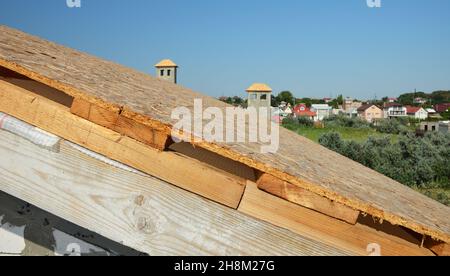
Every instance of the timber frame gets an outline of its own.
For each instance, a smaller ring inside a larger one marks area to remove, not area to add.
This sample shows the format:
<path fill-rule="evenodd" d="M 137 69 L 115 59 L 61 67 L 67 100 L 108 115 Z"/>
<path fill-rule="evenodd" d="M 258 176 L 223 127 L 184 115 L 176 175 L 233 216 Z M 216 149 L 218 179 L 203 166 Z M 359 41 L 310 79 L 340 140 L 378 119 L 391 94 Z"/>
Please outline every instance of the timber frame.
<path fill-rule="evenodd" d="M 52 74 L 48 68 L 41 71 L 34 63 L 47 64 L 59 59 L 60 53 L 74 56 L 109 72 L 116 70 L 130 78 L 147 80 L 147 76 L 57 45 L 51 44 L 52 53 L 46 53 L 49 42 L 0 26 L 1 33 L 0 38 L 0 111 L 8 114 L 79 145 L 186 190 L 230 208 L 289 230 L 300 235 L 311 236 L 328 244 L 349 250 L 356 254 L 364 254 L 368 243 L 379 242 L 389 255 L 403 254 L 427 255 L 430 250 L 439 255 L 447 255 L 450 238 L 449 208 L 439 204 L 391 180 L 288 132 L 281 133 L 292 139 L 290 143 L 282 142 L 282 151 L 303 145 L 329 158 L 331 162 L 340 162 L 363 181 L 368 181 L 366 186 L 350 176 L 324 175 L 309 176 L 310 172 L 297 174 L 293 171 L 296 166 L 281 167 L 287 161 L 280 156 L 270 157 L 257 155 L 250 146 L 235 145 L 231 147 L 203 142 L 186 145 L 174 144 L 170 137 L 171 126 L 166 113 L 150 113 L 136 102 L 125 102 L 111 98 L 103 91 L 99 92 L 84 84 L 77 87 L 76 79 L 64 79 Z M 31 64 L 27 64 L 26 57 L 36 58 L 29 53 L 8 56 L 11 46 L 24 39 L 47 54 L 40 56 Z M 133 89 L 141 90 L 151 84 L 165 92 L 185 93 L 186 102 L 194 96 L 204 97 L 171 84 L 149 79 L 147 84 Z M 335 165 L 321 163 L 315 159 L 303 163 L 312 172 L 317 170 L 332 171 L 339 168 Z M 391 200 L 392 193 L 400 195 L 398 204 L 379 207 L 383 203 Z M 366 222 L 366 216 L 380 222 L 378 226 Z M 212 106 L 223 105 L 206 97 L 204 98 Z M 416 206 L 404 206 L 404 202 L 415 199 Z M 280 161 L 281 165 L 276 165 L 271 157 Z M 153 108 L 162 108 L 156 103 L 152 103 Z M 365 196 L 363 188 L 367 188 Z"/>

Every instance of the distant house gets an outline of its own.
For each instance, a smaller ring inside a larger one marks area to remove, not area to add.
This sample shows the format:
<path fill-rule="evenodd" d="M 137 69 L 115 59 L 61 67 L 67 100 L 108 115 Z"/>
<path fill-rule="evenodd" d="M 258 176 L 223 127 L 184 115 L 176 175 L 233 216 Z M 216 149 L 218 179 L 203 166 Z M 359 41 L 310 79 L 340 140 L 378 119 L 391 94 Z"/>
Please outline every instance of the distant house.
<path fill-rule="evenodd" d="M 288 117 L 293 115 L 293 111 L 291 106 L 289 103 L 288 105 L 284 110 L 284 114 Z"/>
<path fill-rule="evenodd" d="M 384 118 L 392 118 L 403 117 L 407 117 L 407 108 L 404 106 L 398 103 L 386 103 L 383 109 L 384 111 Z"/>
<path fill-rule="evenodd" d="M 378 119 L 380 119 L 384 118 L 384 113 L 382 109 L 377 106 L 373 104 L 366 104 L 368 105 L 364 105 L 357 109 L 358 115 L 358 116 L 367 121 L 371 123 Z"/>
<path fill-rule="evenodd" d="M 311 110 L 312 111 L 316 113 L 316 115 L 314 118 L 315 121 L 322 121 L 326 118 L 330 117 L 332 113 L 332 107 L 326 104 L 313 104 Z"/>
<path fill-rule="evenodd" d="M 425 122 L 421 123 L 420 129 L 425 132 L 435 132 L 439 131 L 439 128 L 440 122 Z"/>
<path fill-rule="evenodd" d="M 426 120 L 428 117 L 428 112 L 423 108 L 422 107 L 406 106 L 407 111 L 407 115 L 412 118 L 420 120 Z"/>
<path fill-rule="evenodd" d="M 397 98 L 388 98 L 388 103 L 395 103 L 399 100 Z"/>
<path fill-rule="evenodd" d="M 439 132 L 446 134 L 446 133 L 450 133 L 450 121 L 442 121 L 444 122 L 440 122 L 439 127 Z"/>
<path fill-rule="evenodd" d="M 273 108 L 273 113 L 276 117 L 277 116 L 281 117 L 281 121 L 285 118 L 289 117 L 293 115 L 293 112 L 290 104 L 286 103 L 283 102 L 279 107 Z"/>
<path fill-rule="evenodd" d="M 446 111 L 450 108 L 450 103 L 442 103 L 444 104 L 439 104 L 435 105 L 435 109 L 437 113 L 442 113 Z"/>
<path fill-rule="evenodd" d="M 435 109 L 431 108 L 427 108 L 426 110 L 428 114 L 428 117 L 431 118 L 436 119 L 440 119 L 442 118 L 440 114 L 438 113 L 437 112 Z"/>
<path fill-rule="evenodd" d="M 429 115 L 435 115 L 437 112 L 435 109 L 431 108 L 427 108 L 426 110 Z"/>
<path fill-rule="evenodd" d="M 348 113 L 350 111 L 354 111 L 356 112 L 358 108 L 359 108 L 363 105 L 362 102 L 356 101 L 354 99 L 350 98 L 346 98 L 344 101 L 343 106 L 344 111 Z"/>
<path fill-rule="evenodd" d="M 344 109 L 343 111 L 342 107 L 338 108 L 337 109 L 335 108 L 332 109 L 332 115 L 337 115 L 335 116 L 345 114 Z"/>
<path fill-rule="evenodd" d="M 316 112 L 311 111 L 306 105 L 306 104 L 301 103 L 303 104 L 298 104 L 298 105 L 294 107 L 294 116 L 297 117 L 304 117 L 308 118 L 312 120 L 317 116 Z"/>
<path fill-rule="evenodd" d="M 344 114 L 347 116 L 351 118 L 359 117 L 358 116 L 358 108 L 350 108 L 346 110 L 345 109 Z"/>
<path fill-rule="evenodd" d="M 416 104 L 423 105 L 427 103 L 427 99 L 426 99 L 419 97 L 414 99 L 414 104 Z"/>
<path fill-rule="evenodd" d="M 324 98 L 323 101 L 327 104 L 331 103 L 333 100 L 332 98 Z"/>

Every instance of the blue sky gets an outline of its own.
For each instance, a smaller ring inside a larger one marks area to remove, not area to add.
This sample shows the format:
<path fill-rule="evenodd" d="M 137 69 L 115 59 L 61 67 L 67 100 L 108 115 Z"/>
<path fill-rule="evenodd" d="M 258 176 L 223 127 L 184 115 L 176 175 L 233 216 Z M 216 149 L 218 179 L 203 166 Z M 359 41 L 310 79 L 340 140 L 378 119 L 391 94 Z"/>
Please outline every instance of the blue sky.
<path fill-rule="evenodd" d="M 66 6 L 66 0 L 1 0 L 0 11 L 0 24 L 4 24 L 89 53 L 153 74 L 153 65 L 161 59 L 169 57 L 181 66 L 179 78 L 180 84 L 212 96 L 233 95 L 245 95 L 245 90 L 252 82 L 266 82 L 276 91 L 290 90 L 298 97 L 326 97 L 340 94 L 365 99 L 387 96 L 394 96 L 417 89 L 427 92 L 442 89 L 450 89 L 450 0 L 382 0 L 382 7 L 373 9 L 367 7 L 366 0 L 164 0 L 81 0 L 82 7 L 70 9 Z"/>

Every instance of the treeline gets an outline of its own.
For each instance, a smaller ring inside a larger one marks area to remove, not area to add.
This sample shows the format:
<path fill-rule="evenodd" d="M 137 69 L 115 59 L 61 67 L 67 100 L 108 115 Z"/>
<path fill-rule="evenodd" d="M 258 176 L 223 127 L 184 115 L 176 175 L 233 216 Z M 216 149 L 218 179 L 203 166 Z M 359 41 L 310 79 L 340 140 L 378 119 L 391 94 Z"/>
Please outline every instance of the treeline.
<path fill-rule="evenodd" d="M 238 96 L 234 96 L 232 97 L 220 97 L 219 100 L 228 104 L 235 106 L 240 106 L 245 108 L 247 105 L 247 99 L 244 99 Z"/>
<path fill-rule="evenodd" d="M 414 99 L 418 98 L 422 98 L 427 100 L 429 102 L 426 104 L 430 106 L 442 103 L 449 103 L 450 101 L 450 91 L 436 91 L 432 93 L 431 94 L 423 92 L 407 93 L 402 95 L 398 98 L 398 102 L 404 105 L 414 105 Z"/>
<path fill-rule="evenodd" d="M 363 165 L 379 172 L 399 182 L 411 187 L 421 189 L 441 189 L 445 191 L 450 189 L 450 134 L 434 133 L 428 133 L 423 137 L 417 137 L 414 133 L 410 133 L 399 135 L 397 141 L 393 142 L 391 138 L 387 137 L 371 137 L 364 143 L 343 140 L 339 134 L 335 132 L 331 132 L 321 136 L 319 140 L 320 144 Z M 443 203 L 450 206 L 450 199 L 445 192 L 440 192 L 434 198 Z"/>

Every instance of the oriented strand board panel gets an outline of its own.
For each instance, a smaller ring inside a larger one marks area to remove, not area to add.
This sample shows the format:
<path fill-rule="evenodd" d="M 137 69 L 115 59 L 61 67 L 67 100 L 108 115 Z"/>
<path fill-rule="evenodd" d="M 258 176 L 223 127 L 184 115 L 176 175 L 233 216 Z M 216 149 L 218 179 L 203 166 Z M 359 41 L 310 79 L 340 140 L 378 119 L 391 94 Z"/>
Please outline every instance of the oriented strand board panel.
<path fill-rule="evenodd" d="M 0 130 L 0 190 L 24 200 L 49 212 L 112 240 L 153 256 L 164 255 L 263 255 L 346 255 L 350 253 L 295 234 L 289 231 L 249 217 L 237 211 L 209 201 L 159 180 L 144 175 L 136 174 L 112 167 L 89 157 L 62 142 L 60 153 L 50 152 L 10 133 Z"/>
<path fill-rule="evenodd" d="M 420 233 L 450 243 L 450 208 L 428 198 L 393 180 L 339 155 L 311 141 L 285 129 L 280 129 L 280 150 L 275 154 L 261 154 L 260 144 L 225 144 L 201 142 L 195 143 L 199 146 L 277 177 L 305 189 L 357 210 L 383 219 L 393 224 L 401 225 Z M 172 110 L 177 107 L 193 108 L 195 99 L 203 99 L 203 106 L 215 106 L 225 108 L 225 104 L 217 100 L 180 86 L 159 80 L 147 74 L 41 39 L 1 25 L 0 30 L 0 65 L 58 89 L 74 98 L 82 98 L 102 108 L 113 111 L 121 108 L 123 116 L 167 134 L 171 133 L 171 126 L 175 123 L 171 118 Z"/>

